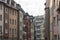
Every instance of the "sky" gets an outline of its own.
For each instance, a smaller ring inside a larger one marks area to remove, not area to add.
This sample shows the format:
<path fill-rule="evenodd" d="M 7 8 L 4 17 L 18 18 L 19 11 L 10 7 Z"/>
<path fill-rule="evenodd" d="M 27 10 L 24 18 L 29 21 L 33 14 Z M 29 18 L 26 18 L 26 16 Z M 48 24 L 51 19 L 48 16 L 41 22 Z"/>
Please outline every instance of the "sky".
<path fill-rule="evenodd" d="M 20 4 L 24 11 L 29 13 L 29 15 L 31 15 L 35 16 L 44 15 L 45 13 L 44 9 L 45 7 L 44 2 L 45 4 L 45 0 L 15 0 L 16 2 Z"/>

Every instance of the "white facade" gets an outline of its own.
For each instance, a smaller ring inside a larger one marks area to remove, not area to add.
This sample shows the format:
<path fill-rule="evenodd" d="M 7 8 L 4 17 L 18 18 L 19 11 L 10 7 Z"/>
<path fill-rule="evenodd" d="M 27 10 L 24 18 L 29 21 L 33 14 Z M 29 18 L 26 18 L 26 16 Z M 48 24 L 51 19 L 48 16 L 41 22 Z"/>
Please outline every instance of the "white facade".
<path fill-rule="evenodd" d="M 19 18 L 19 39 L 22 40 L 23 40 L 23 26 L 24 28 L 23 21 L 23 13 L 24 12 L 20 11 Z M 24 31 L 24 33 L 25 33 L 25 32 Z"/>
<path fill-rule="evenodd" d="M 37 18 L 36 16 L 34 20 L 35 24 L 35 31 L 34 29 L 35 33 L 35 40 L 42 40 L 44 39 L 40 39 L 45 37 L 43 37 L 44 35 L 44 33 L 42 33 L 43 29 L 42 26 L 44 23 L 44 16 L 37 16 Z"/>

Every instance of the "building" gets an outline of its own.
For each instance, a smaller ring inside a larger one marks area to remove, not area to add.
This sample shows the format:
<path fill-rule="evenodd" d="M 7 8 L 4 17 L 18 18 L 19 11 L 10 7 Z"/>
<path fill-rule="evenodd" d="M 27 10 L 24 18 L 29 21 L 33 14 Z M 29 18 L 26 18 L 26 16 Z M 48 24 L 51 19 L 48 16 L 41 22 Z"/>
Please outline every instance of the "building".
<path fill-rule="evenodd" d="M 48 16 L 46 16 L 46 17 L 45 23 L 48 24 L 46 22 L 49 22 L 49 26 L 45 25 L 46 30 L 49 29 L 50 31 L 47 32 L 47 30 L 46 33 L 50 32 L 50 36 L 47 36 L 45 33 L 46 37 L 45 35 L 46 39 L 47 40 L 48 40 L 49 37 L 49 40 L 60 40 L 58 39 L 59 37 L 58 29 L 59 25 L 59 21 L 58 23 L 59 17 L 58 18 L 59 13 L 58 15 L 59 11 L 59 0 L 48 0 L 50 1 L 46 0 L 46 5 L 45 3 L 46 7 L 45 9 L 46 15 L 50 15 Z M 47 6 L 49 9 L 49 11 L 47 11 Z M 50 19 L 50 21 L 46 21 L 49 20 Z M 48 17 L 50 18 L 47 18 Z M 47 26 L 47 27 L 46 28 L 46 26 Z M 48 27 L 49 27 L 50 28 L 48 28 Z"/>
<path fill-rule="evenodd" d="M 55 0 L 54 5 L 55 3 L 54 7 L 55 5 L 54 10 L 54 33 L 53 37 L 55 38 L 52 39 L 56 40 L 60 40 L 60 30 L 59 32 L 60 28 L 59 30 L 60 26 L 60 13 L 59 15 L 60 11 L 60 0 Z"/>
<path fill-rule="evenodd" d="M 43 23 L 40 28 L 41 30 L 41 40 L 45 40 L 45 28 Z"/>
<path fill-rule="evenodd" d="M 19 33 L 18 31 L 19 35 L 18 34 L 19 38 L 18 40 L 23 40 L 23 26 L 24 28 L 23 16 L 25 12 L 24 11 L 21 7 L 19 13 Z"/>
<path fill-rule="evenodd" d="M 45 40 L 50 40 L 50 7 L 49 9 L 50 0 L 46 0 L 45 7 L 45 22 L 44 27 L 45 25 Z"/>
<path fill-rule="evenodd" d="M 40 29 L 41 35 L 41 37 L 40 35 L 41 39 L 41 40 L 45 40 L 45 25 L 44 27 L 45 20 L 45 16 L 44 15 L 42 21 L 43 21 L 40 27 L 41 31 Z"/>
<path fill-rule="evenodd" d="M 43 22 L 44 20 L 44 16 L 36 16 L 34 19 L 34 40 L 44 40 L 45 38 L 42 39 L 42 36 L 44 33 L 44 31 L 42 35 L 42 27 L 44 26 L 41 26 L 45 23 Z"/>
<path fill-rule="evenodd" d="M 30 21 L 31 27 L 30 25 L 31 33 L 31 40 L 34 40 L 34 18 L 31 14 L 29 17 L 30 17 Z"/>
<path fill-rule="evenodd" d="M 30 40 L 31 38 L 30 34 L 31 36 L 30 25 L 30 20 L 29 15 L 30 14 L 26 13 L 24 15 L 23 21 L 24 19 L 24 23 L 23 32 L 23 40 Z"/>
<path fill-rule="evenodd" d="M 20 10 L 17 9 L 17 5 L 15 1 L 13 0 L 0 0 L 0 37 L 3 37 L 2 38 L 2 40 L 17 40 L 18 38 L 18 18 L 19 12 L 18 11 Z M 1 38 L 0 38 L 0 39 L 1 39 Z"/>

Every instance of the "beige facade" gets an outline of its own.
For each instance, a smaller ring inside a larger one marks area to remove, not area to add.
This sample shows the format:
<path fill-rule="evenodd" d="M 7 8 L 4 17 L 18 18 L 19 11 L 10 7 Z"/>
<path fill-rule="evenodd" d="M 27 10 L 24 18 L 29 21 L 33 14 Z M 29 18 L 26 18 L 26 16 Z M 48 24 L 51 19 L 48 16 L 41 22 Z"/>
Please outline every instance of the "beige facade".
<path fill-rule="evenodd" d="M 41 40 L 45 40 L 45 29 L 44 25 L 45 24 L 41 25 L 40 30 L 41 28 Z"/>
<path fill-rule="evenodd" d="M 13 33 L 13 36 L 14 34 L 14 38 L 17 38 L 17 34 L 18 22 L 18 11 L 14 9 L 10 9 L 11 13 L 9 13 L 9 36 L 11 39 Z M 12 34 L 12 30 L 13 32 Z"/>
<path fill-rule="evenodd" d="M 2 39 L 5 40 L 3 39 L 8 40 L 17 40 L 18 36 L 18 32 L 17 34 L 18 30 L 18 18 L 19 12 L 17 11 L 20 11 L 16 8 L 17 4 L 14 2 L 16 1 L 10 0 L 4 0 L 6 1 L 0 0 L 0 28 L 1 30 L 0 31 L 3 31 L 1 32 L 0 33 L 3 33 L 2 34 Z M 11 2 L 13 1 L 13 3 Z M 1 35 L 1 34 L 0 34 L 0 35 Z"/>
<path fill-rule="evenodd" d="M 17 40 L 17 35 L 18 23 L 18 11 L 16 9 L 9 7 L 5 6 L 5 10 L 3 11 L 5 11 L 4 16 L 5 14 L 5 24 L 3 24 L 7 26 L 4 28 L 8 34 L 7 35 L 8 38 L 10 39 L 14 38 L 12 39 Z M 4 35 L 5 35 L 5 34 L 4 33 Z"/>

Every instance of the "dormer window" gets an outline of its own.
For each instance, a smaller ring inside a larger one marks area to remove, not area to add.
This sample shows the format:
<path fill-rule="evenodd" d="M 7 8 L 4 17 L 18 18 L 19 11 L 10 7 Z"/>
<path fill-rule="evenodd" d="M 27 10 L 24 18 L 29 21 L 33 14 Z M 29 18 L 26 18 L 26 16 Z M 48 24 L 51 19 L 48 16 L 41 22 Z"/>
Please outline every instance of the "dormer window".
<path fill-rule="evenodd" d="M 14 6 L 14 1 L 11 1 L 11 5 Z"/>
<path fill-rule="evenodd" d="M 8 5 L 9 3 L 9 1 L 11 0 L 7 0 Z"/>

